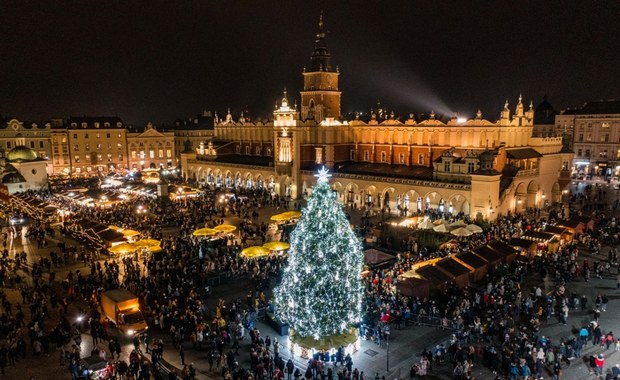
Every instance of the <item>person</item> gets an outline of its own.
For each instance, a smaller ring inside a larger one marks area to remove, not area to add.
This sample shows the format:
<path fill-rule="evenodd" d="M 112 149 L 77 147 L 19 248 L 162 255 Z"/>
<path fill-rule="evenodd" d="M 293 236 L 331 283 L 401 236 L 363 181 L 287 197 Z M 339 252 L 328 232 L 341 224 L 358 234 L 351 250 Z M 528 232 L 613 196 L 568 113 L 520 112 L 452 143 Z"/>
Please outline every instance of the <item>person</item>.
<path fill-rule="evenodd" d="M 603 369 L 605 361 L 603 354 L 599 354 L 599 355 L 595 357 L 594 361 L 596 374 L 602 377 Z"/>
<path fill-rule="evenodd" d="M 180 344 L 179 355 L 180 359 L 181 357 L 181 363 L 184 367 L 185 363 L 185 354 L 182 346 Z"/>
<path fill-rule="evenodd" d="M 294 370 L 294 364 L 292 360 L 292 359 L 289 358 L 286 364 L 286 366 L 287 380 L 291 380 Z"/>
<path fill-rule="evenodd" d="M 560 360 L 558 360 L 553 363 L 553 380 L 559 380 L 561 375 L 562 375 L 562 371 L 561 364 Z"/>

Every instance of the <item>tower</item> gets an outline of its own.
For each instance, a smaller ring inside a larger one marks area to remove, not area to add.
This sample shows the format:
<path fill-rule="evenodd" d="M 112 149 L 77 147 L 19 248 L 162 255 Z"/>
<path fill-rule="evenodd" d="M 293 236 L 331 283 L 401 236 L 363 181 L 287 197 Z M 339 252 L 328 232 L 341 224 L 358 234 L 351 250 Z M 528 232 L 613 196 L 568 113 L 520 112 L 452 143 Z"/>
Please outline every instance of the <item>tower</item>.
<path fill-rule="evenodd" d="M 311 119 L 320 122 L 327 117 L 340 118 L 340 107 L 341 93 L 338 88 L 339 69 L 333 70 L 331 62 L 331 56 L 325 42 L 326 34 L 324 30 L 323 15 L 321 14 L 319 21 L 319 27 L 316 37 L 314 50 L 311 57 L 311 63 L 310 70 L 303 72 L 304 84 L 303 91 L 301 91 L 301 120 Z"/>

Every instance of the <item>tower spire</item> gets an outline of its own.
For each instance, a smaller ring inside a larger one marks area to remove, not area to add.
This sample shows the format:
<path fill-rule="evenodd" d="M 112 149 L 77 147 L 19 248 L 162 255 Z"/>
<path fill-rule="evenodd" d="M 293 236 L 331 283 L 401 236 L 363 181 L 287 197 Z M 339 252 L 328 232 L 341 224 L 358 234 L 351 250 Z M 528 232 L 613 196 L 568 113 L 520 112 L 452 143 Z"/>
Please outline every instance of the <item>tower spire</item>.
<path fill-rule="evenodd" d="M 311 57 L 311 71 L 331 71 L 331 56 L 329 51 L 326 45 L 325 40 L 326 34 L 324 30 L 323 12 L 321 11 L 320 18 L 319 16 L 318 31 L 316 35 L 315 47 Z"/>

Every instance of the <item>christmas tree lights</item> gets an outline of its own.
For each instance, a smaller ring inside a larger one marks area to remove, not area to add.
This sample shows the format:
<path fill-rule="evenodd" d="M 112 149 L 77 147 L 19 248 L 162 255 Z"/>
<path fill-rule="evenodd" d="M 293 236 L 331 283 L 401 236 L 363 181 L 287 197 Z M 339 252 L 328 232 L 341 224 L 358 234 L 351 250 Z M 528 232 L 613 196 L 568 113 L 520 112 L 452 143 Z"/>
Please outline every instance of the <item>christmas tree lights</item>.
<path fill-rule="evenodd" d="M 363 290 L 361 275 L 363 264 L 363 254 L 360 240 L 352 230 L 344 212 L 328 182 L 330 176 L 325 168 L 319 170 L 317 183 L 296 227 L 291 236 L 288 265 L 284 270 L 282 284 L 274 290 L 277 316 L 290 325 L 297 335 L 303 338 L 311 337 L 317 340 L 323 337 L 341 334 L 360 321 Z"/>

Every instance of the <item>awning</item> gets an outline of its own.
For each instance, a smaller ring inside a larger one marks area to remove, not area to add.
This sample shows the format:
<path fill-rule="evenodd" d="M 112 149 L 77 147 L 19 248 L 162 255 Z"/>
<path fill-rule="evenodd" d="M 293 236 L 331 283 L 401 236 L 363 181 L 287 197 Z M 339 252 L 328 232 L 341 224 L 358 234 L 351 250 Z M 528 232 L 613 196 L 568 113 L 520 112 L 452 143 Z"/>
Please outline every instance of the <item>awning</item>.
<path fill-rule="evenodd" d="M 520 148 L 522 149 L 518 149 L 508 150 L 506 151 L 508 158 L 517 159 L 523 159 L 538 158 L 543 156 L 539 152 L 532 148 Z"/>

